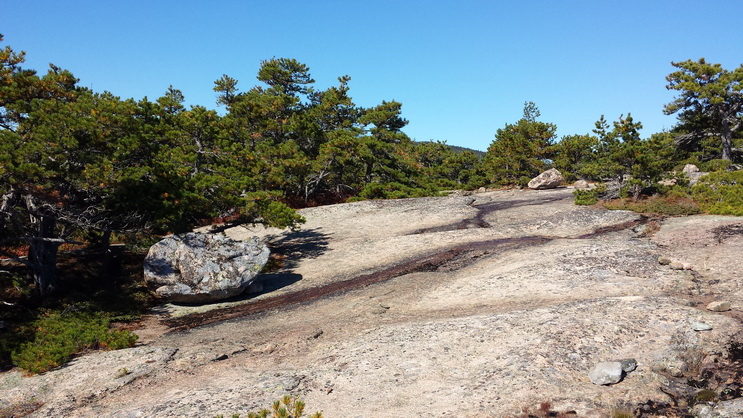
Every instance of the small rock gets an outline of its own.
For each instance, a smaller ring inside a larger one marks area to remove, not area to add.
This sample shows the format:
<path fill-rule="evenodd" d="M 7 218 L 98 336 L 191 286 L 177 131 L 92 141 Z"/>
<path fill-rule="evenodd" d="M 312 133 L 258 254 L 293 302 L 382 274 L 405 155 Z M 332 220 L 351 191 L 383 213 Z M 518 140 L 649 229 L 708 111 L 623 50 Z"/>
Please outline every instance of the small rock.
<path fill-rule="evenodd" d="M 713 329 L 713 327 L 708 324 L 702 322 L 696 321 L 692 323 L 692 327 L 694 331 L 708 331 Z"/>
<path fill-rule="evenodd" d="M 384 314 L 388 312 L 388 308 L 385 308 L 381 306 L 375 306 L 371 308 L 371 312 L 374 314 Z"/>
<path fill-rule="evenodd" d="M 709 405 L 705 404 L 695 404 L 692 410 L 692 415 L 697 418 L 712 418 L 719 417 L 719 415 L 715 413 L 713 407 Z"/>
<path fill-rule="evenodd" d="M 721 416 L 725 417 L 727 416 L 732 417 L 739 416 L 737 417 L 743 416 L 743 398 L 737 398 L 719 402 L 715 407 L 716 412 Z"/>
<path fill-rule="evenodd" d="M 684 264 L 680 262 L 671 262 L 669 265 L 670 269 L 675 270 L 684 270 Z"/>
<path fill-rule="evenodd" d="M 627 358 L 629 359 L 625 359 L 619 360 L 619 361 L 622 366 L 622 370 L 626 373 L 632 372 L 632 371 L 636 370 L 637 366 L 637 361 L 633 358 Z"/>
<path fill-rule="evenodd" d="M 660 256 L 658 259 L 658 263 L 662 265 L 668 265 L 672 262 L 670 258 L 664 256 Z"/>
<path fill-rule="evenodd" d="M 617 383 L 621 381 L 623 374 L 623 366 L 621 362 L 616 361 L 614 362 L 604 362 L 598 363 L 592 371 L 588 375 L 591 382 L 597 385 L 609 385 Z"/>
<path fill-rule="evenodd" d="M 706 306 L 707 310 L 715 312 L 723 312 L 731 310 L 731 306 L 730 302 L 724 301 L 715 301 L 710 303 Z"/>
<path fill-rule="evenodd" d="M 577 189 L 586 189 L 590 187 L 589 183 L 587 181 L 583 180 L 578 180 L 574 182 L 573 187 Z"/>
<path fill-rule="evenodd" d="M 688 263 L 684 263 L 683 266 L 684 270 L 694 270 L 694 266 Z"/>
<path fill-rule="evenodd" d="M 743 416 L 743 398 L 736 398 L 729 400 L 719 402 L 715 404 L 711 404 L 701 403 L 694 406 L 692 410 L 693 416 L 697 418 L 711 418 L 738 417 Z"/>
<path fill-rule="evenodd" d="M 484 187 L 481 187 L 478 189 L 478 193 L 484 193 L 488 190 Z"/>
<path fill-rule="evenodd" d="M 686 164 L 682 170 L 683 173 L 693 173 L 698 172 L 700 171 L 698 167 L 696 165 L 692 164 Z"/>
<path fill-rule="evenodd" d="M 686 175 L 689 179 L 689 185 L 692 186 L 698 183 L 701 178 L 710 174 L 707 172 L 688 172 L 690 173 L 686 173 Z"/>
<path fill-rule="evenodd" d="M 222 361 L 228 359 L 228 355 L 224 354 L 223 354 L 221 355 L 220 355 L 215 358 L 214 357 L 214 361 Z"/>

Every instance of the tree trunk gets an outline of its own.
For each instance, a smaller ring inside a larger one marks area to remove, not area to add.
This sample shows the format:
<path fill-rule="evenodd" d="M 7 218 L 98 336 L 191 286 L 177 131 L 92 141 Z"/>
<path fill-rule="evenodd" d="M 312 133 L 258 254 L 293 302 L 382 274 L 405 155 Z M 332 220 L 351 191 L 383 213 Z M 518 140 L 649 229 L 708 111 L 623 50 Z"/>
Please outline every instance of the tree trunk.
<path fill-rule="evenodd" d="M 724 160 L 732 161 L 732 131 L 728 123 L 723 122 L 721 131 L 722 149 L 722 154 L 721 158 Z"/>
<path fill-rule="evenodd" d="M 111 230 L 105 230 L 102 237 L 101 242 L 101 247 L 103 251 L 102 263 L 100 272 L 102 280 L 110 280 L 111 274 L 113 257 L 112 250 L 110 244 Z"/>
<path fill-rule="evenodd" d="M 37 205 L 32 195 L 27 195 L 22 198 L 30 215 L 30 222 L 36 235 L 30 238 L 29 253 L 29 260 L 32 270 L 32 276 L 38 292 L 42 297 L 54 292 L 57 288 L 56 263 L 58 249 L 63 241 L 55 238 L 56 217 L 44 214 L 44 210 Z"/>
<path fill-rule="evenodd" d="M 62 243 L 50 240 L 52 239 L 56 222 L 53 218 L 47 217 L 36 218 L 38 235 L 31 239 L 29 250 L 29 258 L 32 268 L 32 276 L 37 289 L 41 296 L 45 296 L 55 291 L 58 286 L 56 272 L 56 263 L 58 248 Z"/>

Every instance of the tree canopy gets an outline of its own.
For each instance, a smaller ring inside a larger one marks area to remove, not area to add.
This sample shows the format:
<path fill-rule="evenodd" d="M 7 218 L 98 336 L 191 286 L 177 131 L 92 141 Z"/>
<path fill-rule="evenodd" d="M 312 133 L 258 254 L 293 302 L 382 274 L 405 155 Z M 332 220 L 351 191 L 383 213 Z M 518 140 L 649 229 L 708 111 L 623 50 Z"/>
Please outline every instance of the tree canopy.
<path fill-rule="evenodd" d="M 743 65 L 731 71 L 722 68 L 721 64 L 709 64 L 703 57 L 696 61 L 690 60 L 672 63 L 678 70 L 673 72 L 666 77 L 668 89 L 678 91 L 679 95 L 674 101 L 666 105 L 664 110 L 666 114 L 678 113 L 679 122 L 677 140 L 678 144 L 688 149 L 698 147 L 706 137 L 717 137 L 721 146 L 720 159 L 733 160 L 733 139 L 743 124 Z"/>
<path fill-rule="evenodd" d="M 44 75 L 23 67 L 25 54 L 5 45 L 0 54 L 0 254 L 16 257 L 19 248 L 28 248 L 28 258 L 15 258 L 29 266 L 38 292 L 51 293 L 56 286 L 54 267 L 58 248 L 66 243 L 108 242 L 112 234 L 138 233 L 150 236 L 187 231 L 199 225 L 254 223 L 295 228 L 303 221 L 294 208 L 360 199 L 433 195 L 442 189 L 490 186 L 522 186 L 545 169 L 557 166 L 568 179 L 613 180 L 635 198 L 690 154 L 677 153 L 671 145 L 672 137 L 682 149 L 695 148 L 732 160 L 743 119 L 741 93 L 743 66 L 731 72 L 703 60 L 672 63 L 678 70 L 667 76 L 668 88 L 679 92 L 679 96 L 664 108 L 667 114 L 678 113 L 680 123 L 671 131 L 640 138 L 642 124 L 627 114 L 611 124 L 601 117 L 592 134 L 566 136 L 557 142 L 555 124 L 540 121 L 540 111 L 534 102 L 524 102 L 522 118 L 499 129 L 483 158 L 467 149 L 460 153 L 442 141 L 415 142 L 403 132 L 407 122 L 400 102 L 389 99 L 370 107 L 357 106 L 351 95 L 350 76 L 339 76 L 337 84 L 324 89 L 317 88 L 308 66 L 292 58 L 273 58 L 261 61 L 257 74 L 257 84 L 241 91 L 238 80 L 225 74 L 213 83 L 218 106 L 225 106 L 223 114 L 199 105 L 186 107 L 183 92 L 169 85 L 158 99 L 124 99 L 80 86 L 73 73 L 51 64 Z"/>

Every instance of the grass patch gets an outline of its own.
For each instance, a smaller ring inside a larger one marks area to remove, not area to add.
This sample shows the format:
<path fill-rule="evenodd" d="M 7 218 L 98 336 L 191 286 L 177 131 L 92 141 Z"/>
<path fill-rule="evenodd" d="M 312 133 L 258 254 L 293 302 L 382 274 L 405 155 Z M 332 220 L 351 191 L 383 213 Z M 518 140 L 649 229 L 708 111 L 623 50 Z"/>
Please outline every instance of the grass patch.
<path fill-rule="evenodd" d="M 701 213 L 702 210 L 699 204 L 690 198 L 671 196 L 673 197 L 654 196 L 643 199 L 635 201 L 629 198 L 621 199 L 617 199 L 603 203 L 603 206 L 612 210 L 628 210 L 640 213 L 657 215 L 676 216 L 687 216 Z"/>

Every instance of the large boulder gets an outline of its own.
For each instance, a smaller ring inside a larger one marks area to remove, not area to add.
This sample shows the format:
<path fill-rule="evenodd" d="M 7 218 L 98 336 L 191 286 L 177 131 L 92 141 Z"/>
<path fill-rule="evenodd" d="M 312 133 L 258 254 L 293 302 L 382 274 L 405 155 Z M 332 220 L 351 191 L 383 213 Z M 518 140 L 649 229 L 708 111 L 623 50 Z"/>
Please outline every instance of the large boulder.
<path fill-rule="evenodd" d="M 540 174 L 540 175 L 529 181 L 528 186 L 531 189 L 552 189 L 558 187 L 564 180 L 562 175 L 557 169 L 553 168 Z"/>
<path fill-rule="evenodd" d="M 222 235 L 195 233 L 189 233 L 182 235 L 175 235 L 167 237 L 151 247 L 144 262 L 144 271 L 145 281 L 160 296 L 171 302 L 188 303 L 201 303 L 219 300 L 238 295 L 248 288 L 266 263 L 270 253 L 269 249 L 255 237 L 245 241 L 236 241 Z"/>

